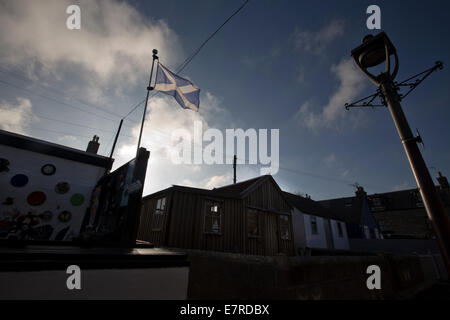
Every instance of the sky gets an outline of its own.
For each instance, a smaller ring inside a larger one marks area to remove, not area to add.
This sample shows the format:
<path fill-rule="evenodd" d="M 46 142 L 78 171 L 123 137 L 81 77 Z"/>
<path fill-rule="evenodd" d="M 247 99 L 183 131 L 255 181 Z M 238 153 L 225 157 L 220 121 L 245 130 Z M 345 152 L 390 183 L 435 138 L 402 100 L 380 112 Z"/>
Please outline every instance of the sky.
<path fill-rule="evenodd" d="M 433 66 L 435 61 L 450 62 L 450 27 L 448 19 L 450 4 L 446 1 L 286 1 L 252 0 L 211 39 L 180 75 L 190 80 L 201 89 L 199 113 L 182 109 L 172 97 L 160 93 L 149 100 L 142 145 L 151 151 L 144 190 L 144 196 L 175 184 L 211 189 L 232 183 L 232 165 L 179 165 L 171 163 L 169 155 L 175 144 L 170 139 L 172 131 L 182 128 L 192 133 L 195 121 L 201 121 L 204 128 L 231 129 L 279 129 L 280 170 L 273 177 L 284 191 L 309 195 L 316 200 L 352 196 L 357 182 L 370 194 L 417 187 L 393 122 L 386 108 L 344 110 L 344 105 L 375 92 L 376 88 L 355 66 L 349 52 L 359 45 L 365 35 L 385 31 L 397 49 L 400 61 L 398 80 L 402 80 Z M 152 49 L 158 49 L 160 62 L 173 71 L 242 4 L 242 0 L 140 1 L 73 1 L 17 1 L 1 0 L 0 8 L 0 128 L 83 150 L 94 134 L 100 136 L 100 154 L 109 155 L 120 119 L 145 97 L 152 59 Z M 450 71 L 446 68 L 433 74 L 401 103 L 412 129 L 419 129 L 425 145 L 421 150 L 433 177 L 439 171 L 450 176 L 450 94 Z M 114 155 L 114 170 L 134 157 L 143 109 L 142 105 L 126 118 Z M 81 8 L 81 30 L 68 30 L 66 8 L 75 3 Z M 374 3 L 381 8 L 381 30 L 368 30 L 366 8 Z M 238 164 L 236 180 L 241 181 L 260 175 L 260 165 Z"/>

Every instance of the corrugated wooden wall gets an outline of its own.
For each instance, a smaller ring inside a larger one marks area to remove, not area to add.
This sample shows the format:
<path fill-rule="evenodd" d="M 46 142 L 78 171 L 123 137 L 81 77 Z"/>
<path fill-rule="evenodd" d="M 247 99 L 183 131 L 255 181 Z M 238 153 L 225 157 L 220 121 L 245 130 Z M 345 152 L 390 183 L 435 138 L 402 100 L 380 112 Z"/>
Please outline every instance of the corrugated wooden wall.
<path fill-rule="evenodd" d="M 192 193 L 176 192 L 173 199 L 172 215 L 171 222 L 168 245 L 174 247 L 233 252 L 243 252 L 244 240 L 242 236 L 244 228 L 243 224 L 242 203 L 241 199 L 221 199 L 212 197 L 208 197 Z M 221 235 L 204 233 L 204 221 L 205 203 L 209 201 L 214 201 L 219 203 L 219 208 L 221 215 Z"/>
<path fill-rule="evenodd" d="M 165 246 L 179 248 L 187 248 L 216 251 L 235 252 L 256 255 L 276 255 L 280 253 L 293 254 L 293 246 L 292 228 L 290 208 L 276 187 L 271 181 L 267 181 L 252 192 L 244 199 L 222 198 L 209 197 L 205 195 L 179 190 L 174 190 L 166 194 L 167 199 L 162 231 L 152 231 L 152 222 L 157 200 L 163 196 L 145 198 L 143 202 L 138 239 L 151 242 L 156 246 Z M 221 213 L 221 235 L 204 233 L 204 221 L 205 205 L 206 201 L 215 201 L 219 203 L 219 209 Z M 247 231 L 247 207 L 258 209 L 259 214 L 260 232 L 260 237 L 249 237 Z M 290 240 L 284 240 L 280 238 L 280 223 L 279 214 L 285 214 L 289 216 L 290 230 Z"/>
<path fill-rule="evenodd" d="M 272 181 L 268 180 L 266 182 L 259 186 L 248 195 L 245 199 L 245 204 L 247 205 L 278 212 L 282 212 L 290 215 L 291 209 L 289 205 L 285 200 L 282 195 Z"/>
<path fill-rule="evenodd" d="M 156 246 L 160 246 L 164 245 L 164 236 L 167 225 L 168 210 L 171 196 L 171 193 L 167 193 L 154 198 L 143 198 L 139 226 L 137 238 L 141 240 L 147 241 L 152 243 Z M 162 230 L 158 231 L 152 230 L 153 215 L 155 211 L 158 198 L 159 199 L 163 197 L 166 197 L 166 207 L 165 207 L 162 225 Z"/>
<path fill-rule="evenodd" d="M 284 198 L 275 184 L 270 180 L 268 180 L 256 188 L 244 199 L 245 206 L 249 208 L 259 209 L 258 212 L 260 216 L 260 224 L 261 236 L 257 238 L 248 237 L 246 254 L 268 255 L 277 255 L 281 253 L 292 255 L 294 254 L 294 247 L 292 233 L 291 208 Z M 285 240 L 281 239 L 279 216 L 281 214 L 289 216 L 290 234 L 290 240 Z"/>

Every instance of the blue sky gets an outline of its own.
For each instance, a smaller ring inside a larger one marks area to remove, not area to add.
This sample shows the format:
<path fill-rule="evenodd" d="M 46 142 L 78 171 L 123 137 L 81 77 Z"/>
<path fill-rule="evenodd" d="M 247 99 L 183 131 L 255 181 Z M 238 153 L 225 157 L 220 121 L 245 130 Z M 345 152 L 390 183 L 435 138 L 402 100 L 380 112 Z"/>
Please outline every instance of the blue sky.
<path fill-rule="evenodd" d="M 343 104 L 373 93 L 376 88 L 356 70 L 350 58 L 350 50 L 358 45 L 365 34 L 374 33 L 366 28 L 366 7 L 375 3 L 381 7 L 382 30 L 386 31 L 398 50 L 400 61 L 399 81 L 426 69 L 439 60 L 450 63 L 450 28 L 448 20 L 449 4 L 445 1 L 315 1 L 277 1 L 251 0 L 203 49 L 180 75 L 190 79 L 202 89 L 200 113 L 180 109 L 174 99 L 160 95 L 150 100 L 142 145 L 152 151 L 144 194 L 175 184 L 209 188 L 232 183 L 232 168 L 228 165 L 177 166 L 167 161 L 167 138 L 175 128 L 192 130 L 193 120 L 202 120 L 205 126 L 221 129 L 233 128 L 280 129 L 280 169 L 275 179 L 286 191 L 308 193 L 316 200 L 352 195 L 354 187 L 349 184 L 357 182 L 369 192 L 384 192 L 415 187 L 414 179 L 388 110 L 383 108 L 345 111 Z M 121 115 L 126 114 L 134 104 L 144 99 L 153 48 L 158 48 L 161 62 L 174 71 L 240 4 L 240 0 L 210 1 L 5 1 L 0 4 L 0 98 L 0 128 L 83 149 L 93 134 L 100 135 L 100 153 L 107 154 Z M 445 175 L 450 175 L 450 153 L 449 104 L 450 72 L 446 68 L 430 77 L 402 103 L 412 129 L 419 128 L 425 143 L 422 151 L 428 166 L 437 168 Z M 127 120 L 116 153 L 116 168 L 132 157 L 138 131 L 138 121 L 144 109 L 138 108 Z M 65 7 L 77 2 L 81 9 L 81 31 L 67 30 Z M 239 165 L 238 181 L 259 175 L 258 166 Z M 93 128 L 77 127 L 73 123 Z"/>

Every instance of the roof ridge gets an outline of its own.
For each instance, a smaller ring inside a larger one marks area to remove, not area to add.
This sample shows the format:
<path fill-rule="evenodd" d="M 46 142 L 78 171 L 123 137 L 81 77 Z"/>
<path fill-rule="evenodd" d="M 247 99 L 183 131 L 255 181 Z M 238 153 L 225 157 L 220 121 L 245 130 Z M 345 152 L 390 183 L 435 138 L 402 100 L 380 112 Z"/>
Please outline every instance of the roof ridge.
<path fill-rule="evenodd" d="M 218 190 L 220 189 L 229 187 L 239 185 L 250 182 L 250 181 L 255 180 L 255 182 L 260 179 L 264 178 L 268 175 L 262 175 L 264 176 L 260 176 L 252 178 L 246 180 L 231 184 L 226 185 L 221 187 L 211 189 L 214 190 Z"/>

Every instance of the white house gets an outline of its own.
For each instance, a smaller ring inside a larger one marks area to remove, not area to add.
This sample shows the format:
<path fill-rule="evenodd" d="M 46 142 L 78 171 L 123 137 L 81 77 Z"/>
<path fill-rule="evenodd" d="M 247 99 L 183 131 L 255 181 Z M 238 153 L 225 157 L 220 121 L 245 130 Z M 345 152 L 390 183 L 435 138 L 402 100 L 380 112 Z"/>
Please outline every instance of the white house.
<path fill-rule="evenodd" d="M 346 226 L 345 222 L 334 216 L 334 214 L 315 201 L 304 197 L 285 192 L 283 193 L 293 207 L 292 218 L 294 241 L 297 254 L 306 248 L 336 250 L 349 250 L 349 245 Z"/>
<path fill-rule="evenodd" d="M 99 145 L 97 136 L 90 142 L 86 152 L 26 136 L 0 130 L 0 239 L 49 240 L 69 240 L 78 236 L 91 196 L 92 191 L 97 182 L 112 165 L 112 159 L 96 154 Z"/>

